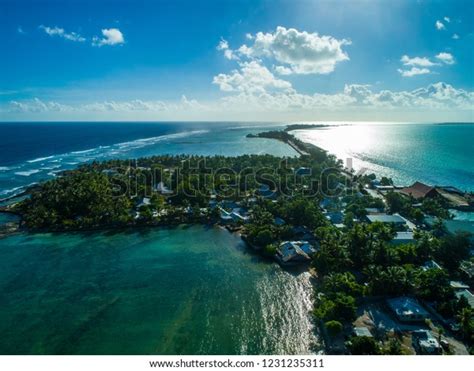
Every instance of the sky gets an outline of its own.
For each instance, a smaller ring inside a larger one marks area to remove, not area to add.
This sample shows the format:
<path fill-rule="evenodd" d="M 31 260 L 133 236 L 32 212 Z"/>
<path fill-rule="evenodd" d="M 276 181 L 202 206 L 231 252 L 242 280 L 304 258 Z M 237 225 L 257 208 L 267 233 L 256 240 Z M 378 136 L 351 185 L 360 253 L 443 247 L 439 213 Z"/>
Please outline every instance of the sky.
<path fill-rule="evenodd" d="M 283 0 L 119 1 L 104 0 L 86 1 L 0 0 L 0 121 L 71 121 L 75 120 L 148 121 L 351 121 L 474 122 L 474 1 L 377 0 L 329 1 Z"/>

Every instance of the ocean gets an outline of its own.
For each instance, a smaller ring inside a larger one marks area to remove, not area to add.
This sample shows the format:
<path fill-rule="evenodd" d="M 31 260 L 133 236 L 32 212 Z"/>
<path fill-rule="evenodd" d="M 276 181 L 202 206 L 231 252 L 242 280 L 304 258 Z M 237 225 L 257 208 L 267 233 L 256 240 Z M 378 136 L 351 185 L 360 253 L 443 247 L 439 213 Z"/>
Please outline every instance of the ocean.
<path fill-rule="evenodd" d="M 313 293 L 308 272 L 288 272 L 252 253 L 237 236 L 221 228 L 188 227 L 134 230 L 115 232 L 39 234 L 21 233 L 0 240 L 0 354 L 308 354 L 319 350 L 310 313 Z M 0 199 L 20 192 L 29 184 L 52 178 L 59 172 L 89 161 L 116 158 L 134 158 L 159 154 L 177 154 L 228 155 L 269 153 L 278 156 L 296 156 L 295 150 L 275 140 L 246 138 L 247 133 L 283 128 L 284 124 L 242 123 L 0 123 Z M 474 125 L 375 125 L 359 124 L 334 126 L 293 132 L 299 137 L 332 152 L 342 159 L 352 157 L 356 168 L 364 167 L 381 175 L 391 176 L 400 185 L 420 180 L 433 184 L 448 184 L 464 189 L 474 190 L 473 145 Z M 0 214 L 0 223 L 8 221 L 10 216 Z"/>
<path fill-rule="evenodd" d="M 168 229 L 147 229 L 121 232 L 15 235 L 0 241 L 0 354 L 308 354 L 314 351 L 317 344 L 310 315 L 312 289 L 308 272 L 290 273 L 250 252 L 238 236 L 216 227 L 191 226 Z"/>
<path fill-rule="evenodd" d="M 21 193 L 27 186 L 55 177 L 58 172 L 73 168 L 79 164 L 96 160 L 137 158 L 161 154 L 188 154 L 233 156 L 244 154 L 259 154 L 268 153 L 277 156 L 297 156 L 296 152 L 284 144 L 268 139 L 257 140 L 246 138 L 246 134 L 267 130 L 280 129 L 285 126 L 281 124 L 215 123 L 79 123 L 66 122 L 68 123 L 0 123 L 0 195 L 0 199 Z"/>
<path fill-rule="evenodd" d="M 364 169 L 367 174 L 372 172 L 378 175 L 391 177 L 397 185 L 408 185 L 416 181 L 421 181 L 431 185 L 451 185 L 465 191 L 474 191 L 474 124 L 415 124 L 411 123 L 395 124 L 360 123 L 352 124 L 329 125 L 323 128 L 307 130 L 298 130 L 293 132 L 299 139 L 311 143 L 324 149 L 346 162 L 346 159 L 350 158 L 356 170 Z"/>
<path fill-rule="evenodd" d="M 101 123 L 65 122 L 61 123 L 0 123 L 0 199 L 22 192 L 27 186 L 53 177 L 59 172 L 89 161 L 116 158 L 135 158 L 161 154 L 239 155 L 268 153 L 278 156 L 296 156 L 295 151 L 282 143 L 268 139 L 248 139 L 245 135 L 266 130 L 282 129 L 286 124 L 254 123 Z M 366 172 L 392 177 L 397 184 L 406 185 L 418 180 L 434 185 L 452 185 L 463 190 L 474 191 L 474 124 L 364 124 L 330 125 L 317 129 L 293 131 L 296 136 L 327 150 L 344 160 L 351 157 L 356 170 L 364 168 Z"/>

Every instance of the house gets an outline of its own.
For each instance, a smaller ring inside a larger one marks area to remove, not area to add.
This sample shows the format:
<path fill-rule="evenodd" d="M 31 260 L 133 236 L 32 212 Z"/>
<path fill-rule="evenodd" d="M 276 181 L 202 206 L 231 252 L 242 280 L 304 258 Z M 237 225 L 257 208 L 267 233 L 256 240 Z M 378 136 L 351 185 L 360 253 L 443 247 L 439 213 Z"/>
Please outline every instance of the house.
<path fill-rule="evenodd" d="M 333 224 L 342 224 L 344 220 L 344 213 L 340 211 L 335 211 L 337 212 L 327 212 L 322 214 L 326 217 L 327 221 L 328 220 Z"/>
<path fill-rule="evenodd" d="M 282 218 L 276 217 L 274 219 L 274 224 L 278 226 L 282 226 L 286 224 L 286 223 Z"/>
<path fill-rule="evenodd" d="M 324 199 L 320 201 L 319 205 L 321 209 L 328 210 L 340 210 L 344 206 L 342 202 L 340 197 L 325 197 Z"/>
<path fill-rule="evenodd" d="M 305 226 L 294 226 L 292 230 L 294 237 L 299 240 L 311 241 L 315 240 L 315 237 L 311 230 Z"/>
<path fill-rule="evenodd" d="M 470 288 L 469 285 L 466 284 L 460 281 L 450 281 L 450 286 L 453 290 L 458 291 L 467 290 Z"/>
<path fill-rule="evenodd" d="M 310 262 L 311 258 L 311 255 L 315 253 L 315 251 L 311 245 L 306 241 L 287 241 L 280 244 L 279 248 L 277 249 L 276 258 L 280 264 L 285 265 L 293 265 Z"/>
<path fill-rule="evenodd" d="M 297 174 L 295 175 L 302 176 L 307 175 L 311 175 L 311 169 L 306 167 L 301 167 L 297 169 L 295 173 Z"/>
<path fill-rule="evenodd" d="M 402 244 L 414 243 L 415 241 L 414 237 L 414 233 L 410 231 L 411 232 L 407 232 L 403 231 L 404 232 L 396 232 L 396 234 L 394 238 L 390 241 L 390 243 L 395 245 Z"/>
<path fill-rule="evenodd" d="M 138 209 L 144 206 L 149 206 L 151 203 L 150 198 L 144 197 L 143 197 L 140 202 L 137 203 L 136 208 Z"/>
<path fill-rule="evenodd" d="M 437 340 L 429 330 L 419 329 L 421 330 L 416 330 L 412 332 L 413 342 L 416 348 L 418 348 L 418 353 L 423 354 L 438 354 L 441 352 L 441 348 Z"/>
<path fill-rule="evenodd" d="M 466 220 L 456 220 L 452 219 L 450 220 L 444 220 L 444 224 L 449 232 L 455 234 L 453 233 L 460 232 L 466 232 L 471 234 L 474 235 L 474 221 Z M 471 237 L 471 241 L 474 241 L 472 235 Z"/>
<path fill-rule="evenodd" d="M 428 260 L 430 261 L 425 262 L 422 268 L 425 271 L 431 269 L 437 269 L 441 270 L 442 268 L 437 262 L 433 260 Z"/>
<path fill-rule="evenodd" d="M 173 191 L 166 187 L 164 183 L 163 182 L 159 182 L 154 188 L 156 189 L 154 190 L 164 195 L 168 195 L 173 194 Z"/>
<path fill-rule="evenodd" d="M 469 290 L 465 289 L 455 293 L 456 297 L 459 299 L 462 297 L 464 297 L 467 301 L 469 305 L 473 310 L 474 308 L 474 296 Z"/>
<path fill-rule="evenodd" d="M 460 265 L 460 269 L 462 273 L 468 281 L 472 281 L 474 278 L 474 263 L 468 260 L 464 260 L 466 261 L 462 261 Z"/>
<path fill-rule="evenodd" d="M 392 185 L 375 185 L 374 188 L 381 193 L 392 191 L 396 188 Z"/>
<path fill-rule="evenodd" d="M 399 192 L 407 196 L 410 196 L 416 199 L 421 199 L 434 197 L 438 194 L 437 190 L 433 187 L 432 187 L 420 182 L 415 182 L 414 184 L 409 187 L 403 188 Z"/>
<path fill-rule="evenodd" d="M 241 222 L 246 223 L 250 221 L 250 217 L 247 215 L 247 211 L 245 209 L 239 208 L 234 208 L 230 214 L 230 215 L 234 222 Z"/>
<path fill-rule="evenodd" d="M 394 313 L 399 320 L 405 322 L 418 322 L 423 321 L 429 317 L 428 312 L 419 304 L 417 300 L 412 298 L 406 297 L 397 297 L 399 298 L 388 299 L 387 303 L 390 308 Z"/>
<path fill-rule="evenodd" d="M 354 335 L 358 337 L 373 337 L 370 331 L 367 327 L 354 327 L 353 330 Z"/>
<path fill-rule="evenodd" d="M 381 213 L 383 214 L 375 214 L 367 215 L 366 218 L 369 223 L 373 223 L 378 222 L 384 223 L 393 224 L 397 226 L 401 226 L 406 224 L 406 219 L 405 219 L 398 214 L 394 214 L 392 215 Z"/>
<path fill-rule="evenodd" d="M 272 191 L 268 185 L 264 184 L 261 184 L 257 191 L 258 195 L 259 195 L 265 198 L 275 198 L 276 196 L 276 192 Z"/>

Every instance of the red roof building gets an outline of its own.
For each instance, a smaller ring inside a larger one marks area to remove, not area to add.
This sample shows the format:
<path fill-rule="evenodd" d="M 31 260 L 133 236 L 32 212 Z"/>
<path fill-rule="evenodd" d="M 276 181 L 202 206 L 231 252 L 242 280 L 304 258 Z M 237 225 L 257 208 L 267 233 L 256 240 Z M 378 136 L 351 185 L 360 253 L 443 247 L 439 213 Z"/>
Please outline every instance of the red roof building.
<path fill-rule="evenodd" d="M 437 190 L 433 187 L 432 187 L 420 182 L 415 182 L 414 184 L 409 187 L 404 188 L 400 190 L 400 193 L 410 196 L 416 199 L 421 199 L 438 195 L 438 194 Z"/>

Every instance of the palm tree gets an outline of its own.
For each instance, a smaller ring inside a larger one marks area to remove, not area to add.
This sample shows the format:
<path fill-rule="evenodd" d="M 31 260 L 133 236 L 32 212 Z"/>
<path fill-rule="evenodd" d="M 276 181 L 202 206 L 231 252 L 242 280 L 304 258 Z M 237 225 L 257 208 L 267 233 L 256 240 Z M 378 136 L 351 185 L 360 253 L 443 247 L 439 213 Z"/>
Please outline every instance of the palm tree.
<path fill-rule="evenodd" d="M 474 314 L 473 310 L 469 307 L 465 307 L 460 311 L 456 317 L 458 321 L 460 326 L 460 330 L 462 334 L 465 339 L 469 337 L 471 335 L 474 328 Z"/>

